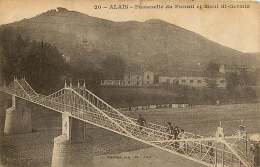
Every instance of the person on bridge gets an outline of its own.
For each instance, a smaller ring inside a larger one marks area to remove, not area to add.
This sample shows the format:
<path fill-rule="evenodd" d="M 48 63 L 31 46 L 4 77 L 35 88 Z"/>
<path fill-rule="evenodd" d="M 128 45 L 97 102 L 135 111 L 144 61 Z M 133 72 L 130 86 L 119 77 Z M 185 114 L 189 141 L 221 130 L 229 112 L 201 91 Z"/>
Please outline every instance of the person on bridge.
<path fill-rule="evenodd" d="M 180 132 L 180 130 L 178 126 L 175 126 L 174 131 L 174 140 L 178 140 L 178 136 Z M 179 144 L 180 143 L 176 142 L 174 144 L 175 149 L 178 149 L 179 148 Z"/>
<path fill-rule="evenodd" d="M 224 138 L 224 131 L 221 123 L 220 121 L 218 128 L 217 126 L 216 137 L 219 138 Z"/>
<path fill-rule="evenodd" d="M 237 133 L 240 138 L 246 139 L 247 135 L 247 133 L 245 129 L 246 127 L 242 124 L 240 124 L 239 127 L 239 129 Z"/>
<path fill-rule="evenodd" d="M 169 134 L 168 138 L 171 139 L 173 138 L 174 132 L 174 128 L 171 123 L 172 122 L 167 122 L 168 125 L 167 130 L 168 135 Z"/>
<path fill-rule="evenodd" d="M 175 126 L 173 133 L 174 135 L 174 140 L 177 140 L 178 138 L 178 136 L 180 132 L 180 130 L 178 126 Z"/>
<path fill-rule="evenodd" d="M 208 152 L 211 157 L 215 157 L 213 156 L 215 155 L 212 141 L 208 141 L 206 148 L 207 148 L 209 152 Z"/>
<path fill-rule="evenodd" d="M 137 121 L 137 122 L 139 125 L 140 130 L 142 130 L 145 125 L 146 125 L 146 121 L 142 115 L 140 114 L 139 113 L 139 117 Z"/>
<path fill-rule="evenodd" d="M 185 134 L 184 129 L 181 129 L 179 134 L 178 137 L 180 140 L 186 139 L 185 138 Z M 180 151 L 183 152 L 184 152 L 185 146 L 185 142 L 181 141 L 180 143 L 179 141 Z"/>

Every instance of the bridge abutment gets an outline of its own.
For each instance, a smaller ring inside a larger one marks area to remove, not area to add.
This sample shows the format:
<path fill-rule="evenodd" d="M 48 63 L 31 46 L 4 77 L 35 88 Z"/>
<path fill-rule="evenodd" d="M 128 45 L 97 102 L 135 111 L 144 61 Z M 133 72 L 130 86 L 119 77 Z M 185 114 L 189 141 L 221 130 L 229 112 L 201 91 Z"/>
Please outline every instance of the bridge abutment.
<path fill-rule="evenodd" d="M 23 100 L 19 99 L 18 99 L 14 96 L 12 96 L 12 107 L 6 109 L 5 119 L 4 132 L 5 135 L 19 134 L 22 133 L 31 133 L 32 131 L 32 130 L 31 111 L 29 107 L 27 107 L 27 102 Z"/>
<path fill-rule="evenodd" d="M 54 143 L 51 167 L 87 167 L 85 166 L 92 167 L 93 165 L 93 152 L 92 141 L 90 137 L 86 137 L 85 128 L 85 123 L 81 121 L 71 118 L 68 114 L 64 113 L 62 116 L 62 135 L 59 136 L 54 139 Z"/>

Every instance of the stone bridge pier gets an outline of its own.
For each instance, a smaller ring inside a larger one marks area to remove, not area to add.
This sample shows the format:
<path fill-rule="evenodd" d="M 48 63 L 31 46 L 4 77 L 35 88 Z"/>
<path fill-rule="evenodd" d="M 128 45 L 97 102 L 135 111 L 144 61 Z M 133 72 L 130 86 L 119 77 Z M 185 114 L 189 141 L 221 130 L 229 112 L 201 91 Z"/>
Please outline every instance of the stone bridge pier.
<path fill-rule="evenodd" d="M 63 113 L 62 116 L 62 135 L 59 136 L 54 139 L 54 143 L 51 167 L 93 167 L 93 151 L 92 140 L 90 137 L 86 136 L 86 130 L 85 123 L 79 120 L 73 119 L 75 118 L 70 117 L 68 113 Z"/>
<path fill-rule="evenodd" d="M 73 118 L 67 113 L 62 113 L 62 134 L 54 139 L 54 144 L 53 148 L 52 157 L 51 167 L 93 167 L 93 152 L 92 139 L 86 135 L 86 124 L 82 121 Z M 5 116 L 4 127 L 3 131 L 5 136 L 27 133 L 32 133 L 32 119 L 31 110 L 27 103 L 30 103 L 25 100 L 12 96 L 12 103 L 11 107 L 6 109 Z"/>
<path fill-rule="evenodd" d="M 23 133 L 31 133 L 32 131 L 31 111 L 27 105 L 27 102 L 24 100 L 17 98 L 13 95 L 12 98 L 12 105 L 11 107 L 6 109 L 5 120 L 4 129 L 4 133 L 5 135 L 9 135 Z"/>

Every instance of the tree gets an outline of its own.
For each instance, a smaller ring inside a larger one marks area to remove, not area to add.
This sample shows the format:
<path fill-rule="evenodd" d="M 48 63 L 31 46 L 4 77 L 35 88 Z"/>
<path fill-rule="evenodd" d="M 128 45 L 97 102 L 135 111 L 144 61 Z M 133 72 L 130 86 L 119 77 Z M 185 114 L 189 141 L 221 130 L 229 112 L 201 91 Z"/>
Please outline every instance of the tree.
<path fill-rule="evenodd" d="M 60 83 L 60 79 L 63 74 L 65 63 L 61 54 L 56 48 L 47 43 L 34 41 L 32 42 L 23 39 L 22 36 L 13 29 L 6 28 L 0 32 L 0 48 L 2 48 L 2 56 L 1 54 L 2 62 L 2 71 L 4 80 L 8 82 L 12 80 L 14 76 L 25 76 L 26 78 L 35 89 L 41 93 L 52 91 L 51 88 L 57 87 L 59 81 Z"/>
<path fill-rule="evenodd" d="M 0 46 L 2 50 L 2 58 L 1 56 L 2 62 L 2 67 L 3 77 L 6 81 L 10 81 L 13 77 L 14 75 L 18 74 L 21 70 L 21 60 L 24 56 L 26 45 L 26 43 L 18 33 L 11 28 L 5 28 L 7 29 L 3 29 L 0 34 Z"/>
<path fill-rule="evenodd" d="M 226 79 L 227 85 L 227 89 L 229 90 L 233 90 L 239 85 L 239 81 L 240 79 L 238 73 L 234 72 L 227 74 Z"/>
<path fill-rule="evenodd" d="M 217 82 L 217 80 L 219 72 L 219 64 L 216 63 L 212 61 L 210 61 L 206 67 L 206 68 L 205 72 L 206 76 L 205 82 L 207 83 L 208 90 L 205 90 L 205 94 L 208 100 L 213 104 L 215 104 L 218 99 L 218 91 L 216 89 L 218 85 Z"/>
<path fill-rule="evenodd" d="M 123 79 L 123 78 L 125 71 L 126 67 L 126 63 L 124 61 L 120 56 L 113 55 L 109 55 L 103 60 L 102 65 L 102 66 L 104 78 L 109 79 Z"/>
<path fill-rule="evenodd" d="M 219 64 L 212 61 L 210 61 L 207 66 L 206 68 L 206 72 L 208 76 L 215 77 L 216 77 L 217 73 L 218 75 L 220 65 Z"/>
<path fill-rule="evenodd" d="M 61 53 L 54 47 L 49 44 L 43 42 L 39 42 L 33 41 L 30 46 L 27 53 L 26 57 L 24 57 L 22 64 L 23 64 L 22 68 L 22 72 L 24 76 L 25 76 L 31 81 L 32 85 L 36 87 L 40 91 L 44 91 L 51 87 L 56 87 L 57 83 L 59 82 L 61 78 L 59 78 L 63 75 L 65 67 L 65 63 L 63 58 L 62 57 Z"/>
<path fill-rule="evenodd" d="M 2 73 L 3 69 L 3 65 L 4 59 L 3 61 L 4 58 L 3 53 L 3 49 L 0 45 L 0 85 L 4 84 L 3 83 L 3 71 Z"/>
<path fill-rule="evenodd" d="M 82 56 L 80 57 L 73 58 L 73 62 L 72 60 L 70 64 L 68 64 L 68 67 L 66 75 L 66 80 L 77 84 L 77 82 L 80 82 L 82 84 L 84 81 L 85 83 L 87 88 L 95 93 L 98 93 L 102 75 L 101 70 L 102 69 L 97 68 L 91 61 L 87 59 L 87 56 Z"/>
<path fill-rule="evenodd" d="M 239 77 L 240 78 L 239 85 L 241 86 L 245 86 L 243 87 L 247 86 L 254 85 L 256 84 L 257 73 L 255 72 L 249 72 L 245 69 L 244 69 L 240 72 Z"/>
<path fill-rule="evenodd" d="M 210 61 L 206 67 L 206 72 L 205 70 L 206 77 L 207 77 L 205 81 L 206 81 L 207 85 L 209 88 L 214 89 L 217 87 L 217 76 L 219 72 L 219 64 L 216 63 L 211 61 L 211 63 Z"/>

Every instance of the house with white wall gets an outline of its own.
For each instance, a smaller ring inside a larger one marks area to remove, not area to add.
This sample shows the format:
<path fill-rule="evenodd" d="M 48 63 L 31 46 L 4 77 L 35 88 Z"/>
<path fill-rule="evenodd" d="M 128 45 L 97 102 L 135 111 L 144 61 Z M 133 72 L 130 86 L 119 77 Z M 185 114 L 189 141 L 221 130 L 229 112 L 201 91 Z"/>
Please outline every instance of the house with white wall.
<path fill-rule="evenodd" d="M 172 84 L 179 85 L 183 85 L 191 87 L 196 87 L 198 88 L 207 87 L 207 78 L 204 73 L 198 72 L 188 72 L 186 73 L 182 72 L 180 73 L 174 73 L 170 76 L 171 75 L 167 76 L 159 75 L 159 84 L 165 84 L 174 85 Z M 216 76 L 216 81 L 217 87 L 223 88 L 226 87 L 226 82 L 224 76 L 218 76 L 217 78 Z"/>

